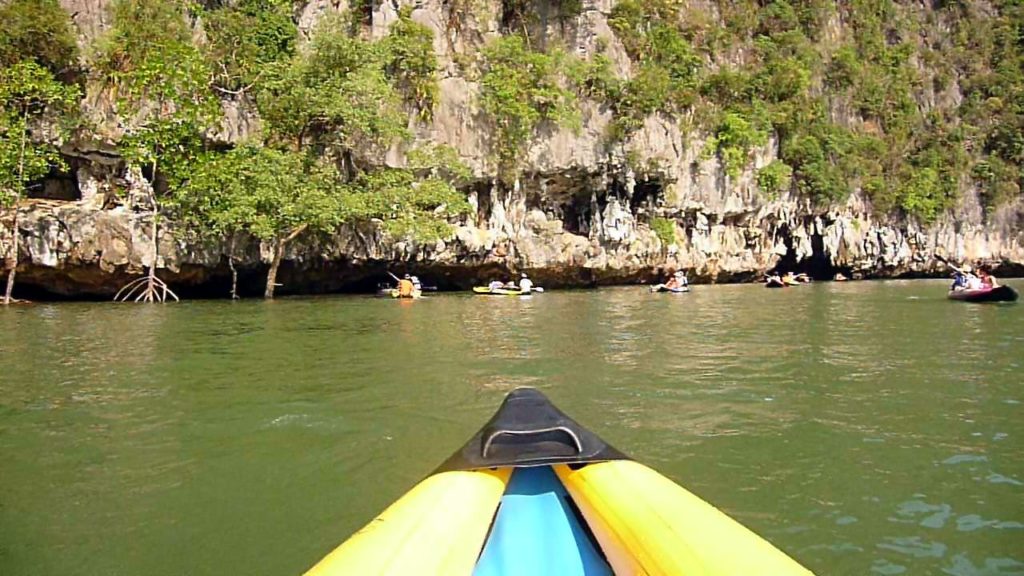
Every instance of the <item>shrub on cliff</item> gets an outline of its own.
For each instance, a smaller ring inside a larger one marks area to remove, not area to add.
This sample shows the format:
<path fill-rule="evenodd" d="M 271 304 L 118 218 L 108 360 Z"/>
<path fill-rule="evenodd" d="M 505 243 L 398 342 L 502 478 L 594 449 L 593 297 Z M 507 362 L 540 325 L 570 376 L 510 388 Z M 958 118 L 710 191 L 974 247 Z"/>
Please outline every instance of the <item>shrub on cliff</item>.
<path fill-rule="evenodd" d="M 63 76 L 77 67 L 78 50 L 71 20 L 68 14 L 59 4 L 57 0 L 11 0 L 0 5 L 0 66 L 11 66 L 22 60 L 32 60 L 55 75 Z"/>
<path fill-rule="evenodd" d="M 770 198 L 776 198 L 780 193 L 789 189 L 792 179 L 792 168 L 785 163 L 779 160 L 775 160 L 758 170 L 756 176 L 756 180 L 759 188 Z"/>
<path fill-rule="evenodd" d="M 289 0 L 242 0 L 238 2 L 221 5 L 203 14 L 203 23 L 207 40 L 205 52 L 213 70 L 215 85 L 224 92 L 241 92 L 248 89 L 261 78 L 264 67 L 293 56 L 297 37 L 297 30 L 291 15 L 293 3 Z"/>
<path fill-rule="evenodd" d="M 31 59 L 0 68 L 0 208 L 15 207 L 12 211 L 10 236 L 12 240 L 9 254 L 4 255 L 4 266 L 8 271 L 3 300 L 4 305 L 10 303 L 15 279 L 19 246 L 18 218 L 17 203 L 28 182 L 43 177 L 54 166 L 63 166 L 63 161 L 58 151 L 56 139 L 72 127 L 66 120 L 73 117 L 79 97 L 78 87 L 63 84 L 56 80 L 51 72 Z M 46 123 L 51 140 L 32 133 Z"/>
<path fill-rule="evenodd" d="M 532 137 L 535 129 L 540 122 L 549 121 L 556 125 L 578 128 L 580 120 L 574 94 L 566 88 L 559 73 L 561 53 L 547 54 L 532 50 L 520 35 L 512 35 L 493 40 L 484 50 L 483 73 L 481 80 L 481 103 L 484 111 L 490 115 L 495 124 L 494 145 L 500 176 L 507 180 L 513 179 L 522 160 L 521 154 Z"/>
<path fill-rule="evenodd" d="M 342 15 L 327 16 L 317 25 L 309 47 L 289 60 L 267 68 L 256 99 L 261 116 L 268 128 L 270 140 L 287 142 L 296 150 L 309 146 L 315 146 L 347 165 L 346 170 L 354 170 L 357 164 L 374 162 L 395 140 L 407 137 L 406 120 L 401 108 L 402 98 L 388 78 L 385 68 L 388 62 L 388 53 L 382 43 L 374 43 L 349 35 L 348 21 Z"/>
<path fill-rule="evenodd" d="M 437 76 L 438 65 L 433 46 L 433 33 L 431 29 L 411 19 L 411 9 L 403 8 L 400 12 L 398 21 L 389 28 L 388 34 L 383 41 L 385 52 L 385 71 L 406 102 L 417 114 L 421 120 L 428 120 L 432 117 L 434 105 L 438 95 Z"/>

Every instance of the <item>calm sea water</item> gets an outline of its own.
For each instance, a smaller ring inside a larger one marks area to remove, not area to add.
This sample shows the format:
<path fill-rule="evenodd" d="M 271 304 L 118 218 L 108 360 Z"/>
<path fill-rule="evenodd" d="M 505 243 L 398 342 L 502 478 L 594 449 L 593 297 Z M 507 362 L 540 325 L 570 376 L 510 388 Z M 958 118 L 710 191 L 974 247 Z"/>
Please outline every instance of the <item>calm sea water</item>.
<path fill-rule="evenodd" d="M 5 575 L 280 575 L 301 573 L 434 468 L 484 423 L 507 391 L 519 386 L 539 387 L 562 409 L 620 449 L 666 474 L 754 529 L 821 575 L 951 574 L 957 576 L 1024 574 L 1024 305 L 969 305 L 944 300 L 944 282 L 916 281 L 825 284 L 782 290 L 748 286 L 699 286 L 689 295 L 648 294 L 642 287 L 542 294 L 528 299 L 442 295 L 413 302 L 357 297 L 185 303 L 161 306 L 61 303 L 0 310 L 0 572 Z"/>

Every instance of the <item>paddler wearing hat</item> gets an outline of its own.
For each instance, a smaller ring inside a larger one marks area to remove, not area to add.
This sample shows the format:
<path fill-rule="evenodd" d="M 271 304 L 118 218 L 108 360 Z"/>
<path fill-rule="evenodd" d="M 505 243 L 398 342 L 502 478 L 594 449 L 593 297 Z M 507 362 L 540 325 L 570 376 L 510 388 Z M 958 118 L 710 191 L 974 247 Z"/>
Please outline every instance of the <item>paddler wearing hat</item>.
<path fill-rule="evenodd" d="M 398 283 L 398 295 L 402 298 L 409 298 L 413 297 L 415 286 L 409 274 L 405 274 L 403 278 Z"/>
<path fill-rule="evenodd" d="M 531 292 L 533 288 L 533 283 L 525 272 L 521 273 L 521 278 L 519 284 L 520 291 L 524 294 L 532 293 Z"/>

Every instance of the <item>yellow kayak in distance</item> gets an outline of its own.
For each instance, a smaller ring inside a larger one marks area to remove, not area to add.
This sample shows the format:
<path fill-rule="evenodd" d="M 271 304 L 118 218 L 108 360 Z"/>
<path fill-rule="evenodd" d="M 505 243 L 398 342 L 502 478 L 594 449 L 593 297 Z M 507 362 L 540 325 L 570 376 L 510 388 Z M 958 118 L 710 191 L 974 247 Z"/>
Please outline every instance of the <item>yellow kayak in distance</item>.
<path fill-rule="evenodd" d="M 544 289 L 540 287 L 535 287 L 529 292 L 524 292 L 520 289 L 500 288 L 492 289 L 486 286 L 472 287 L 474 294 L 485 295 L 508 296 L 529 296 L 536 294 L 543 293 Z"/>
<path fill-rule="evenodd" d="M 565 415 L 536 389 L 522 388 L 510 392 L 495 415 L 459 450 L 431 474 L 306 572 L 306 576 L 374 575 L 471 576 L 606 576 L 616 575 L 687 576 L 805 576 L 813 574 L 776 547 L 697 496 L 652 469 L 635 462 Z"/>

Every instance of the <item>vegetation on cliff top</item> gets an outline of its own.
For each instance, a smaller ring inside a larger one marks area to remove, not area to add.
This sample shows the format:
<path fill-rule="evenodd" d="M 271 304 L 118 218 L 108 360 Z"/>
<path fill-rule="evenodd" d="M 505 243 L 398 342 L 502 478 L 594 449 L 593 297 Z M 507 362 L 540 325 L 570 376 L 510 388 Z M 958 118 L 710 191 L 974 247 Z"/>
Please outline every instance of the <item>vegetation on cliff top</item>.
<path fill-rule="evenodd" d="M 613 10 L 609 23 L 639 69 L 631 83 L 644 89 L 645 109 L 672 115 L 685 111 L 704 121 L 704 130 L 712 135 L 707 151 L 717 154 L 728 174 L 749 166 L 749 152 L 772 134 L 778 138 L 780 163 L 757 179 L 770 195 L 788 187 L 789 173 L 798 192 L 819 201 L 842 200 L 857 188 L 864 190 L 881 213 L 897 209 L 930 221 L 952 205 L 971 177 L 981 188 L 987 205 L 991 207 L 1020 196 L 1024 143 L 1024 68 L 1022 33 L 1024 5 L 1016 1 L 994 2 L 991 15 L 972 3 L 951 3 L 929 11 L 887 0 L 855 0 L 840 6 L 820 0 L 740 1 L 720 4 L 724 27 L 699 9 L 666 0 L 645 3 L 623 0 Z M 686 83 L 674 91 L 665 89 L 666 83 L 639 82 L 653 65 L 672 70 L 665 62 L 694 62 L 687 56 L 692 48 L 704 56 L 696 68 L 684 67 Z M 700 98 L 695 101 L 688 90 L 696 76 Z M 657 45 L 675 47 L 666 59 Z M 957 90 L 964 94 L 964 102 L 956 105 Z M 613 109 L 620 106 L 619 100 L 608 98 Z"/>

